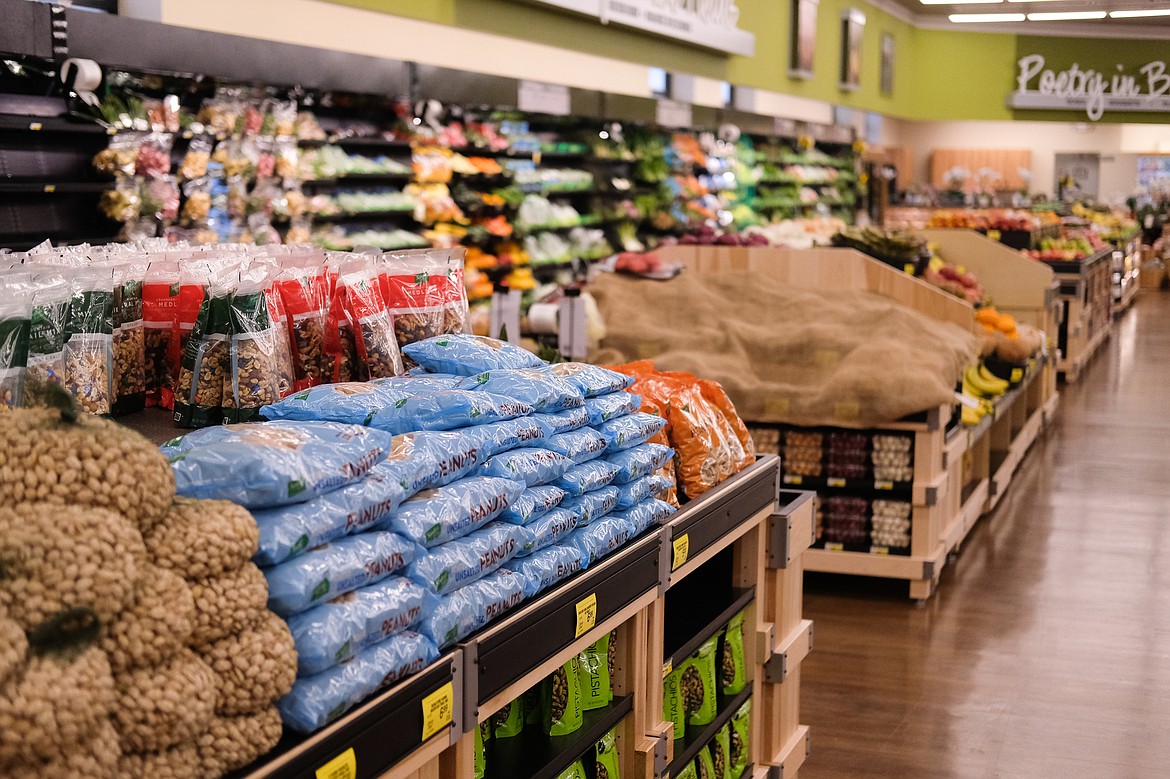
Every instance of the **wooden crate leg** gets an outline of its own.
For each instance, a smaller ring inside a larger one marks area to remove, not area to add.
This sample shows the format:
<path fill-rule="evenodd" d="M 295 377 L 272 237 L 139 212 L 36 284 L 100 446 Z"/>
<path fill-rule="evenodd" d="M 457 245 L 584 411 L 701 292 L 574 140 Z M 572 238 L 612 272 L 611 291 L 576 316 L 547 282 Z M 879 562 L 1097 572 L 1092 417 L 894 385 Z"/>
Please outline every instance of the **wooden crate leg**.
<path fill-rule="evenodd" d="M 474 779 L 474 732 L 463 733 L 461 738 L 455 744 L 444 751 L 440 756 L 438 771 L 436 775 L 442 779 Z"/>
<path fill-rule="evenodd" d="M 931 595 L 936 583 L 934 579 L 924 579 L 922 580 L 914 580 L 910 581 L 910 597 L 920 602 L 926 601 Z"/>

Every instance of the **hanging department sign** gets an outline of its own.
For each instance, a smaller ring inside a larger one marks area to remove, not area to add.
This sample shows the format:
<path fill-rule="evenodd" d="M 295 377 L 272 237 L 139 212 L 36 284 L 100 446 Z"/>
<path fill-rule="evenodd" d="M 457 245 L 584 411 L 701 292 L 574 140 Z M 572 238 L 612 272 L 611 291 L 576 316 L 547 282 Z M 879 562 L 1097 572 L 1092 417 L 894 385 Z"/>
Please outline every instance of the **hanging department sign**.
<path fill-rule="evenodd" d="M 1020 109 L 1083 109 L 1091 120 L 1097 121 L 1108 111 L 1170 112 L 1170 76 L 1164 61 L 1151 61 L 1140 67 L 1137 73 L 1127 73 L 1123 65 L 1118 65 L 1115 73 L 1109 73 L 1088 69 L 1082 70 L 1075 62 L 1069 69 L 1058 71 L 1045 68 L 1045 58 L 1037 53 L 1018 59 L 1017 91 L 1010 95 L 1009 106 Z"/>
<path fill-rule="evenodd" d="M 734 0 L 527 0 L 531 2 L 562 9 L 597 18 L 604 24 L 616 24 L 680 40 L 702 47 L 748 56 L 755 54 L 755 35 L 738 28 L 739 10 Z"/>

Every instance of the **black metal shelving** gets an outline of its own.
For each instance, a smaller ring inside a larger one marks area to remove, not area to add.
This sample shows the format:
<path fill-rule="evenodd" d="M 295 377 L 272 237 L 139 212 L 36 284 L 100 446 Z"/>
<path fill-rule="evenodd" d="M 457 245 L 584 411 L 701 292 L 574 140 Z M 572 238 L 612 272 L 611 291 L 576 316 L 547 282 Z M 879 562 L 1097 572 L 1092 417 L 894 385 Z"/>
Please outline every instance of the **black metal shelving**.
<path fill-rule="evenodd" d="M 593 750 L 597 742 L 633 711 L 633 695 L 627 695 L 616 699 L 607 708 L 583 712 L 583 726 L 572 734 L 556 737 L 548 736 L 528 727 L 517 737 L 505 739 L 494 739 L 485 746 L 486 779 L 553 779 L 576 760 Z"/>
<path fill-rule="evenodd" d="M 713 741 L 718 731 L 729 722 L 742 705 L 751 697 L 752 688 L 750 684 L 739 693 L 733 696 L 717 695 L 718 712 L 714 720 L 708 725 L 697 727 L 688 726 L 685 738 L 675 740 L 674 758 L 668 768 L 666 776 L 675 776 L 691 761 L 695 759 L 703 747 Z"/>

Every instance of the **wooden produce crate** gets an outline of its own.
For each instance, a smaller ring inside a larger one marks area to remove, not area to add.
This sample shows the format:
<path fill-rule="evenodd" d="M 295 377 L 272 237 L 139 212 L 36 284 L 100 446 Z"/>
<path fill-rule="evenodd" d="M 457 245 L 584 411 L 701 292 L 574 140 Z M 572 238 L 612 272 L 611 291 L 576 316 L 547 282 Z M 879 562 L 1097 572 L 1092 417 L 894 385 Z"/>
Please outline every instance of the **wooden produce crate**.
<path fill-rule="evenodd" d="M 1056 366 L 1059 374 L 1069 383 L 1074 383 L 1112 331 L 1112 284 L 1111 273 L 1112 249 L 1105 248 L 1090 257 L 1078 261 L 1051 263 L 1060 285 L 1060 297 L 1064 306 L 1064 314 L 1060 332 L 1060 357 Z"/>

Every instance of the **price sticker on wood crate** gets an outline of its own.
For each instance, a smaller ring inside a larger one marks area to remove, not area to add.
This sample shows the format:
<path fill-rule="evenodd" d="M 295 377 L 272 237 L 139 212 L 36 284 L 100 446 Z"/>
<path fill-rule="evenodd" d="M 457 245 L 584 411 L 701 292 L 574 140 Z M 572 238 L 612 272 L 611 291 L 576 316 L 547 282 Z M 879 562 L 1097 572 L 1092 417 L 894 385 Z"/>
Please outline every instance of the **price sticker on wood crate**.
<path fill-rule="evenodd" d="M 687 562 L 689 554 L 689 534 L 683 534 L 672 541 L 672 571 L 676 570 Z"/>
<path fill-rule="evenodd" d="M 427 740 L 451 724 L 453 715 L 453 682 L 448 682 L 440 688 L 422 699 L 423 726 L 422 741 Z"/>
<path fill-rule="evenodd" d="M 353 748 L 351 747 L 316 770 L 315 779 L 356 779 L 356 756 Z"/>
<path fill-rule="evenodd" d="M 802 476 L 792 475 L 785 475 L 783 479 L 786 484 L 798 485 L 802 484 L 803 480 Z"/>
<path fill-rule="evenodd" d="M 673 671 L 673 660 L 669 658 L 663 665 L 662 672 L 662 677 L 664 681 Z"/>
<path fill-rule="evenodd" d="M 846 486 L 846 479 L 837 477 L 833 477 L 826 480 L 827 486 L 832 487 L 838 487 L 838 488 Z"/>
<path fill-rule="evenodd" d="M 893 490 L 894 486 L 893 481 L 876 481 L 874 484 L 875 489 L 880 490 L 888 491 Z"/>
<path fill-rule="evenodd" d="M 594 592 L 586 598 L 576 604 L 576 620 L 575 637 L 579 637 L 595 627 L 597 615 L 597 597 Z"/>

